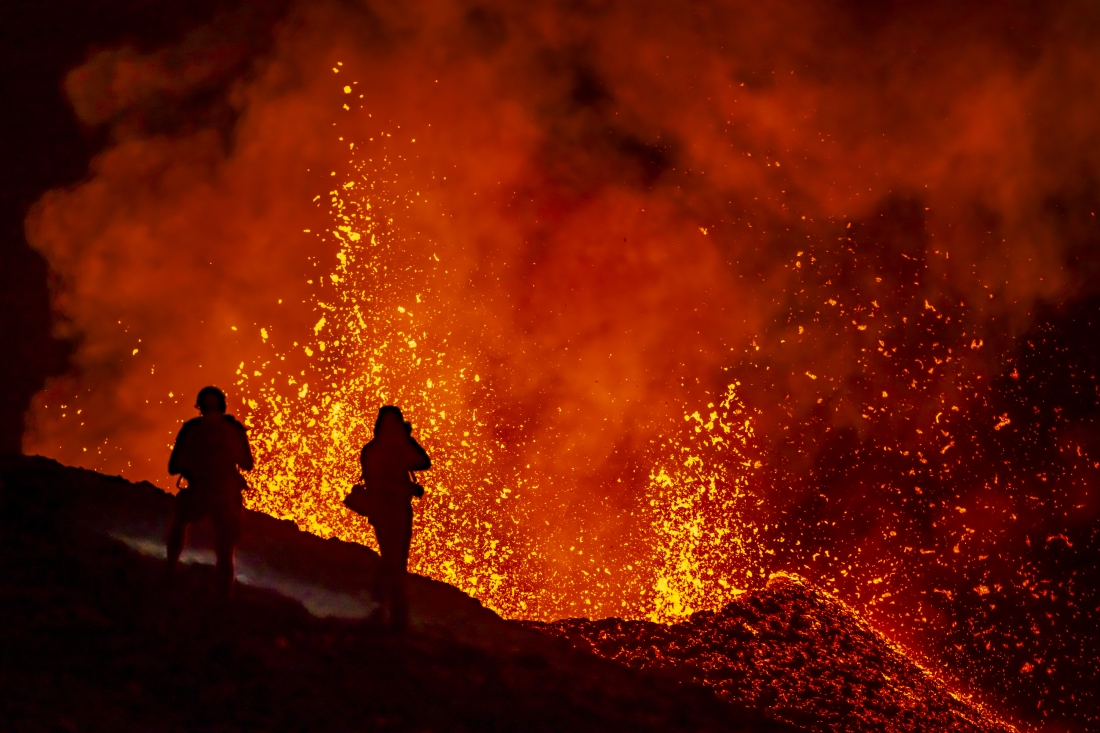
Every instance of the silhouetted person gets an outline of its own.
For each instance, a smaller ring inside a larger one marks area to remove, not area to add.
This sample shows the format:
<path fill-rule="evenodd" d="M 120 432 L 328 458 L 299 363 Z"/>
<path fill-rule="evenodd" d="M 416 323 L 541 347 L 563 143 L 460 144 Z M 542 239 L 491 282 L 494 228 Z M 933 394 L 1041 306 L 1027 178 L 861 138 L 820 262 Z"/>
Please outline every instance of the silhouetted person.
<path fill-rule="evenodd" d="M 188 485 L 177 494 L 176 511 L 167 536 L 167 558 L 169 575 L 173 573 L 181 553 L 188 525 L 209 516 L 214 525 L 217 588 L 220 597 L 228 598 L 234 579 L 234 552 L 241 533 L 243 509 L 241 493 L 247 485 L 239 469 L 252 470 L 254 463 L 245 427 L 233 417 L 226 414 L 225 394 L 215 387 L 205 387 L 199 392 L 196 404 L 202 415 L 186 422 L 177 437 L 169 462 L 169 473 L 183 475 Z"/>
<path fill-rule="evenodd" d="M 430 469 L 430 457 L 411 435 L 412 425 L 404 420 L 400 409 L 394 406 L 384 406 L 379 410 L 373 438 L 361 451 L 362 481 L 369 491 L 376 492 L 376 506 L 371 510 L 370 521 L 374 527 L 381 554 L 381 567 L 375 590 L 375 596 L 380 605 L 379 619 L 384 622 L 387 617 L 394 630 L 405 630 L 408 622 L 408 608 L 406 590 L 407 565 L 412 535 L 412 515 L 411 498 L 423 496 L 423 488 L 410 479 L 410 472 Z"/>

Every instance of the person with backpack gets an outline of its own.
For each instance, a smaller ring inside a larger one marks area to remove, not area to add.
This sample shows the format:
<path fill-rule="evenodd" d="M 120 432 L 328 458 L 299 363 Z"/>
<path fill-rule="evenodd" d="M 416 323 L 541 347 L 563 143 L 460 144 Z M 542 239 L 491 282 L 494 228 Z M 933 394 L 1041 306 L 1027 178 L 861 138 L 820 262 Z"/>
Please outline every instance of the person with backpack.
<path fill-rule="evenodd" d="M 361 450 L 362 487 L 357 487 L 365 501 L 354 510 L 366 515 L 374 528 L 381 555 L 381 565 L 375 588 L 375 597 L 380 606 L 374 618 L 396 631 L 404 631 L 408 626 L 407 567 L 412 535 L 412 498 L 423 496 L 423 488 L 411 478 L 411 472 L 427 470 L 432 466 L 429 456 L 412 436 L 412 425 L 405 421 L 399 407 L 388 405 L 379 409 L 373 437 Z M 356 505 L 353 499 L 348 505 Z"/>
<path fill-rule="evenodd" d="M 252 471 L 254 462 L 245 427 L 232 416 L 226 413 L 226 395 L 216 387 L 208 386 L 199 392 L 195 405 L 202 415 L 185 422 L 176 439 L 169 462 L 169 475 L 180 475 L 187 485 L 176 496 L 176 511 L 167 535 L 167 560 L 169 577 L 173 574 L 182 551 L 188 525 L 208 517 L 213 521 L 216 561 L 215 573 L 218 594 L 223 600 L 229 597 L 234 581 L 234 553 L 241 534 L 243 514 L 242 492 L 249 488 L 240 471 Z"/>

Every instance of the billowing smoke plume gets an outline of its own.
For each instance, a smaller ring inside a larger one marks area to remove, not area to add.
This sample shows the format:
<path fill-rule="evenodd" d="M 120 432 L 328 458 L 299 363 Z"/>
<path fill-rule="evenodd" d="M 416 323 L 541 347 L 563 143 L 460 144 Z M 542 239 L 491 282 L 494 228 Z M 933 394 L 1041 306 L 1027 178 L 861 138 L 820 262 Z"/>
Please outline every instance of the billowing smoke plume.
<path fill-rule="evenodd" d="M 293 8 L 263 44 L 231 27 L 207 29 L 157 53 L 103 50 L 70 74 L 66 87 L 78 117 L 115 135 L 82 185 L 45 196 L 28 219 L 28 235 L 60 276 L 56 305 L 78 346 L 73 374 L 39 396 L 26 448 L 72 463 L 163 483 L 168 446 L 200 386 L 230 385 L 232 405 L 257 394 L 247 379 L 301 377 L 322 333 L 316 303 L 333 304 L 341 291 L 337 255 L 357 246 L 372 256 L 379 290 L 356 301 L 364 308 L 413 310 L 424 293 L 423 320 L 406 330 L 464 368 L 454 407 L 472 416 L 513 474 L 541 477 L 523 485 L 526 524 L 513 529 L 543 555 L 542 573 L 602 573 L 647 551 L 622 548 L 655 490 L 653 446 L 706 417 L 733 386 L 755 433 L 741 475 L 751 490 L 743 509 L 770 565 L 798 570 L 860 602 L 907 639 L 928 640 L 914 618 L 949 625 L 930 608 L 933 577 L 913 570 L 931 551 L 978 557 L 982 532 L 1005 532 L 1012 498 L 1008 469 L 965 471 L 1020 425 L 991 399 L 990 383 L 1014 370 L 1010 358 L 1038 309 L 1089 291 L 1098 161 L 1100 62 L 1095 8 L 1079 2 L 1022 12 L 785 3 L 690 4 L 606 2 L 551 4 L 312 2 Z M 649 589 L 619 589 L 598 595 L 595 608 L 575 593 L 544 602 L 537 614 L 643 612 Z M 346 200 L 372 203 L 356 213 L 362 240 L 332 233 Z M 985 587 L 978 571 L 947 557 L 942 572 L 961 588 Z M 761 567 L 739 566 L 731 588 L 760 581 Z M 379 405 L 373 393 L 351 408 L 367 414 Z"/>

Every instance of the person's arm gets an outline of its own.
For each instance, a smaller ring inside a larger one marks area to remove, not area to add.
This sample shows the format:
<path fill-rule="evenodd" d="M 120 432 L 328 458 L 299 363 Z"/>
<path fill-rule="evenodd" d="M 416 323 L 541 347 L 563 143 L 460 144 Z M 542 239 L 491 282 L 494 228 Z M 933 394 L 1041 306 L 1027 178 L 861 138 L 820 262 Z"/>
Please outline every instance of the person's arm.
<path fill-rule="evenodd" d="M 367 457 L 368 447 L 371 445 L 369 441 L 361 450 L 360 456 L 361 478 L 361 484 L 366 485 L 368 481 L 367 474 L 368 474 L 367 465 Z"/>
<path fill-rule="evenodd" d="M 426 452 L 415 439 L 409 436 L 409 444 L 411 449 L 410 464 L 409 470 L 414 471 L 421 471 L 430 469 L 431 465 L 430 458 Z"/>
<path fill-rule="evenodd" d="M 240 457 L 237 464 L 241 470 L 248 471 L 254 470 L 254 458 L 252 453 L 245 426 L 233 417 L 227 416 L 238 430 L 240 437 Z"/>
<path fill-rule="evenodd" d="M 245 471 L 252 471 L 254 468 L 254 458 L 248 438 L 245 430 L 242 425 L 243 462 L 239 464 L 241 469 Z"/>
<path fill-rule="evenodd" d="M 168 467 L 168 471 L 170 475 L 176 475 L 181 474 L 185 471 L 184 459 L 186 436 L 190 428 L 190 422 L 185 422 L 178 434 L 170 456 Z"/>

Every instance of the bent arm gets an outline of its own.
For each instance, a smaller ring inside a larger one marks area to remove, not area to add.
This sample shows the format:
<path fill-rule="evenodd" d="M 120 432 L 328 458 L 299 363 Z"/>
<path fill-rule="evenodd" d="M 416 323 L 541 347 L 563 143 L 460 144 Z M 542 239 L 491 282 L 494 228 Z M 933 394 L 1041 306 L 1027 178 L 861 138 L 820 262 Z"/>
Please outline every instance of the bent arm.
<path fill-rule="evenodd" d="M 428 470 L 431 466 L 430 458 L 426 452 L 413 437 L 409 437 L 410 449 L 410 457 L 411 461 L 409 470 L 416 471 Z"/>
<path fill-rule="evenodd" d="M 367 483 L 367 477 L 368 473 L 367 464 L 367 450 L 370 443 L 368 442 L 361 450 L 359 459 L 361 470 L 361 476 L 360 480 L 365 486 Z"/>
<path fill-rule="evenodd" d="M 168 471 L 170 475 L 176 475 L 181 474 L 185 471 L 184 460 L 184 447 L 186 440 L 186 436 L 190 425 L 186 422 L 178 434 L 171 453 L 168 465 Z"/>
<path fill-rule="evenodd" d="M 242 457 L 242 461 L 238 464 L 241 469 L 245 471 L 250 471 L 254 469 L 254 458 L 252 453 L 250 444 L 246 435 L 244 435 L 242 440 L 243 446 Z"/>
<path fill-rule="evenodd" d="M 238 421 L 234 420 L 240 436 L 240 457 L 237 464 L 241 470 L 248 471 L 254 470 L 254 458 L 252 453 L 245 426 Z"/>

